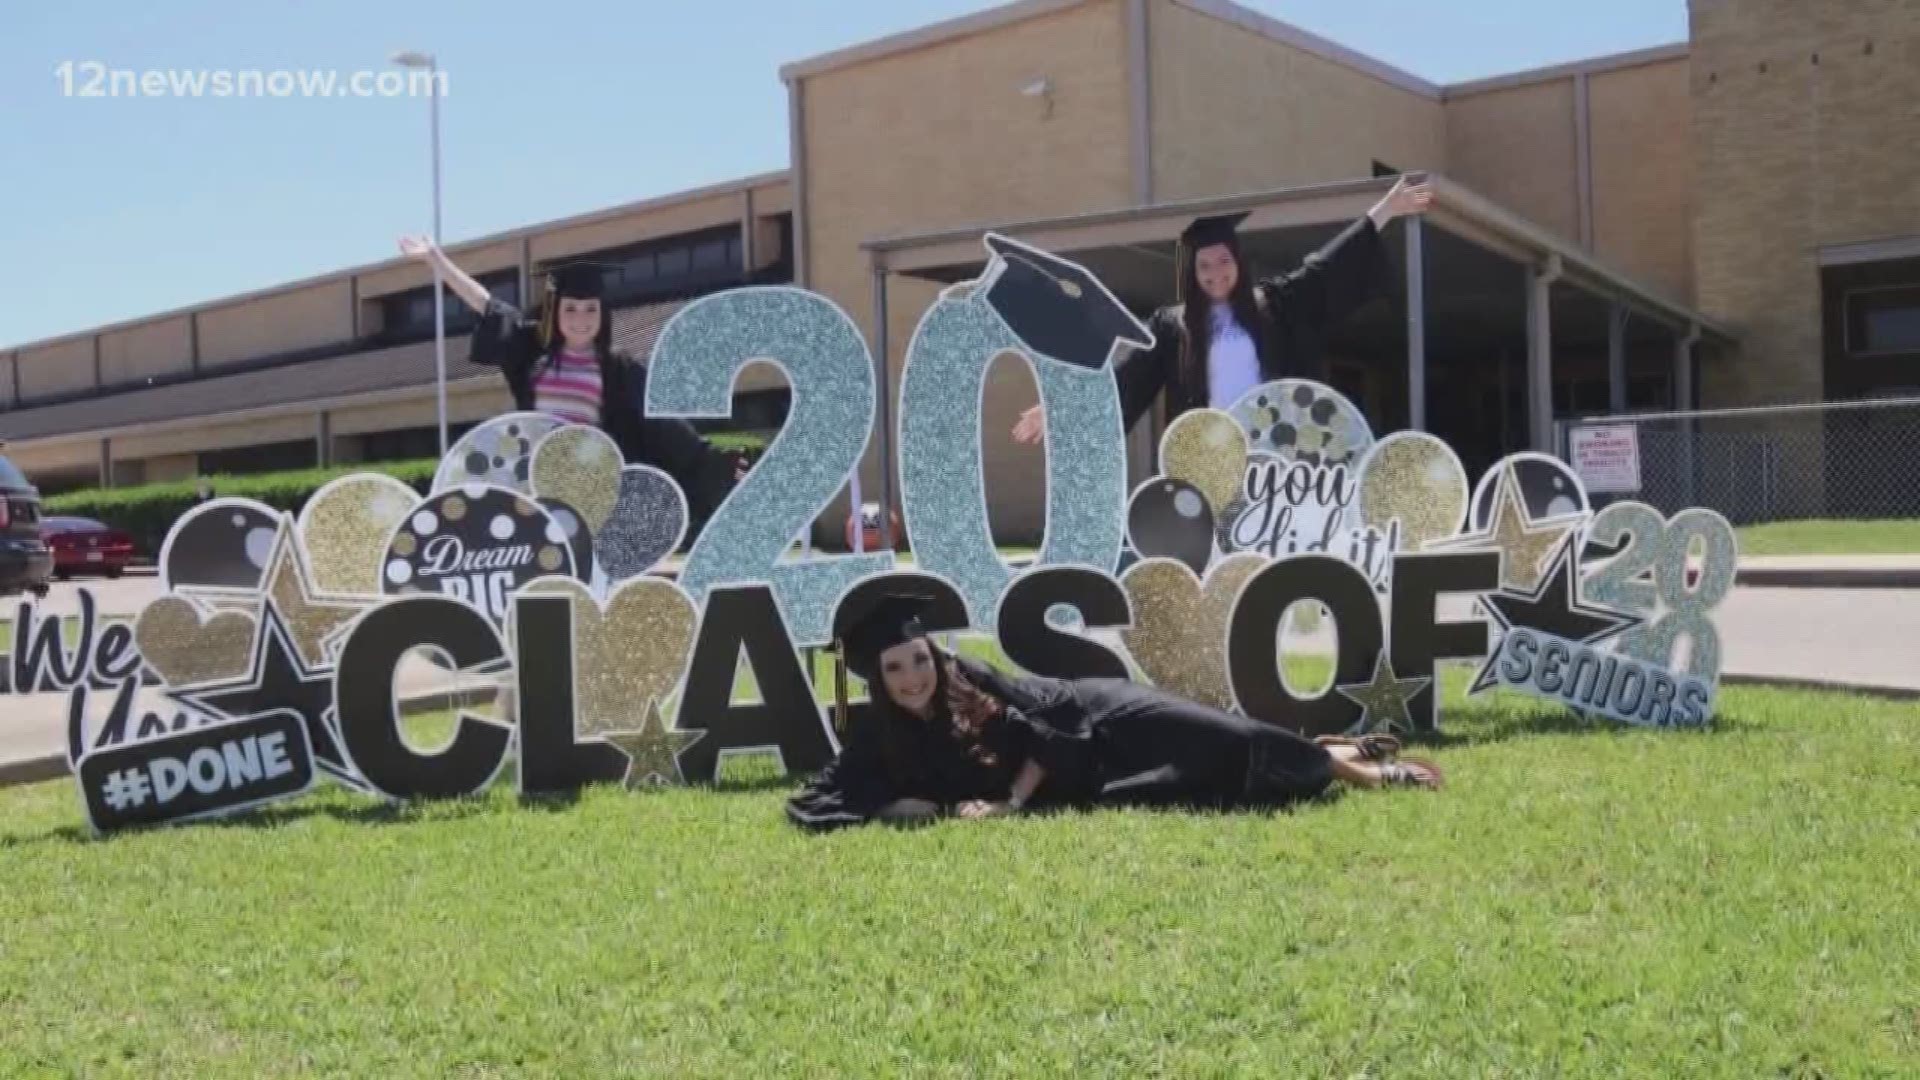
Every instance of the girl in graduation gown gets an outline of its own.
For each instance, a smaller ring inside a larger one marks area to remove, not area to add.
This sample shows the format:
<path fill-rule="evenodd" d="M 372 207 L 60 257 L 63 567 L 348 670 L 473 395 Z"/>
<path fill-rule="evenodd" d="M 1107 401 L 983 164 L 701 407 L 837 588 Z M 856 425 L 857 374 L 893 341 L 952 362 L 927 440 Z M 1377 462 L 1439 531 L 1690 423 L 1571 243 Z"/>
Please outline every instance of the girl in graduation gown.
<path fill-rule="evenodd" d="M 500 369 L 519 410 L 546 413 L 564 421 L 598 426 L 614 439 L 628 462 L 655 466 L 673 477 L 688 499 L 690 536 L 718 506 L 744 471 L 736 460 L 714 449 L 685 421 L 644 416 L 646 365 L 612 348 L 611 318 L 604 308 L 604 267 L 588 262 L 551 270 L 542 318 L 535 323 L 454 264 L 431 239 L 410 236 L 400 242 L 404 254 L 437 266 L 448 287 L 481 316 L 472 336 L 472 362 Z"/>
<path fill-rule="evenodd" d="M 1125 427 L 1130 429 L 1163 392 L 1167 397 L 1167 421 L 1193 408 L 1229 409 L 1248 389 L 1284 378 L 1329 381 L 1323 341 L 1329 329 L 1382 293 L 1386 266 L 1380 232 L 1396 217 L 1425 211 L 1432 201 L 1430 186 L 1401 180 L 1383 199 L 1288 275 L 1256 279 L 1243 260 L 1235 229 L 1247 212 L 1198 219 L 1183 232 L 1177 251 L 1177 302 L 1156 312 L 1149 323 L 1156 344 L 1127 354 L 1116 367 Z M 1017 442 L 1039 443 L 1045 428 L 1043 409 L 1036 405 L 1021 416 L 1012 433 Z"/>
<path fill-rule="evenodd" d="M 1387 737 L 1307 739 L 1287 729 L 1221 711 L 1122 679 L 1060 680 L 1007 676 L 968 658 L 946 654 L 927 639 L 918 618 L 931 599 L 897 594 L 881 597 L 837 635 L 843 663 L 872 687 L 872 703 L 847 730 L 841 755 L 787 804 L 788 819 L 802 828 L 821 831 L 873 821 L 916 822 L 943 816 L 992 817 L 1034 808 L 1116 805 L 1183 806 L 1221 809 L 1278 807 L 1318 795 L 1337 779 L 1362 787 L 1393 785 L 1438 787 L 1441 773 L 1429 762 L 1392 760 L 1399 743 Z"/>

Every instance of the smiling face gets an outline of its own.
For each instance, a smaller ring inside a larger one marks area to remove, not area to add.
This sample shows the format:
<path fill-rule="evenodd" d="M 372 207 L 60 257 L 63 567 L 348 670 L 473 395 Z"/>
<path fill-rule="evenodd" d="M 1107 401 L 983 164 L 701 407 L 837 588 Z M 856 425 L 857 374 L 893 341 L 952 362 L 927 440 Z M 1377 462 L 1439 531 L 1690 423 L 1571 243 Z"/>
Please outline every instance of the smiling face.
<path fill-rule="evenodd" d="M 559 332 L 567 348 L 578 351 L 589 351 L 593 348 L 601 326 L 602 312 L 601 302 L 597 299 L 585 299 L 562 297 L 558 304 L 556 320 Z"/>
<path fill-rule="evenodd" d="M 1198 249 L 1195 254 L 1195 274 L 1202 293 L 1215 303 L 1223 303 L 1228 300 L 1238 282 L 1240 264 L 1226 244 L 1213 244 Z"/>
<path fill-rule="evenodd" d="M 879 657 L 880 679 L 890 699 L 903 711 L 923 716 L 928 712 L 938 685 L 938 671 L 930 645 L 925 638 L 917 638 L 884 650 Z"/>

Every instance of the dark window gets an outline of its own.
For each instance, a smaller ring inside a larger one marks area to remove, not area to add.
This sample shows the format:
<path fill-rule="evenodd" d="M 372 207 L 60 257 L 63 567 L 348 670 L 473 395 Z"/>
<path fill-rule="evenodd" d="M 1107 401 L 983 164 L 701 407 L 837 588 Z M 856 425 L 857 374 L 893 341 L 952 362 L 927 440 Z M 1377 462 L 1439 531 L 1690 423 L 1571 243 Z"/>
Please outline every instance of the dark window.
<path fill-rule="evenodd" d="M 1846 299 L 1847 347 L 1849 353 L 1856 356 L 1911 352 L 1920 352 L 1920 284 L 1858 290 L 1850 293 Z"/>
<path fill-rule="evenodd" d="M 383 298 L 384 336 L 399 341 L 432 337 L 435 299 L 433 286 L 430 285 Z M 457 335 L 470 331 L 477 321 L 477 314 L 449 289 L 444 298 L 445 327 L 448 334 Z M 478 279 L 492 294 L 506 303 L 518 305 L 520 300 L 517 271 L 506 271 L 482 276 Z"/>
<path fill-rule="evenodd" d="M 438 427 L 425 427 L 370 433 L 360 436 L 360 460 L 370 463 L 413 460 L 439 457 Z M 476 425 L 471 423 L 449 424 L 448 435 L 450 446 Z"/>
<path fill-rule="evenodd" d="M 1376 159 L 1372 161 L 1372 174 L 1374 178 L 1392 177 L 1401 175 L 1403 170 L 1384 163 Z"/>
<path fill-rule="evenodd" d="M 729 261 L 729 247 L 725 240 L 717 239 L 703 242 L 693 248 L 691 260 L 693 271 L 707 271 L 724 268 L 734 264 Z"/>
<path fill-rule="evenodd" d="M 676 247 L 659 252 L 657 259 L 658 272 L 661 277 L 672 277 L 684 275 L 688 272 L 691 259 L 687 247 Z"/>
<path fill-rule="evenodd" d="M 243 475 L 314 467 L 317 463 L 317 442 L 313 438 L 228 450 L 203 452 L 198 455 L 198 473 L 202 475 Z"/>

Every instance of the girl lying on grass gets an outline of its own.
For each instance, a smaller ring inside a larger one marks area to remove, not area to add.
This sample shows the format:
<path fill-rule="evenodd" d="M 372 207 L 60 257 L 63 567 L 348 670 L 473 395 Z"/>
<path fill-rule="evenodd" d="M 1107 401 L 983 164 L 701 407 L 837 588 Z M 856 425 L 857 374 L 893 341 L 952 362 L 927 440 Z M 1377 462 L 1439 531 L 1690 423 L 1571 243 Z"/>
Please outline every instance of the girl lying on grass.
<path fill-rule="evenodd" d="M 802 828 L 821 831 L 873 821 L 913 823 L 948 815 L 981 819 L 1034 809 L 1112 805 L 1183 806 L 1217 809 L 1278 807 L 1318 795 L 1337 780 L 1365 788 L 1392 786 L 1440 787 L 1442 773 L 1428 761 L 1393 761 L 1399 742 L 1384 736 L 1312 741 L 1275 725 L 1227 713 L 1126 680 L 1013 678 L 933 646 L 919 620 L 932 598 L 894 593 L 883 595 L 850 617 L 836 634 L 844 665 L 872 686 L 873 703 L 848 731 L 840 757 L 787 804 L 788 818 Z"/>

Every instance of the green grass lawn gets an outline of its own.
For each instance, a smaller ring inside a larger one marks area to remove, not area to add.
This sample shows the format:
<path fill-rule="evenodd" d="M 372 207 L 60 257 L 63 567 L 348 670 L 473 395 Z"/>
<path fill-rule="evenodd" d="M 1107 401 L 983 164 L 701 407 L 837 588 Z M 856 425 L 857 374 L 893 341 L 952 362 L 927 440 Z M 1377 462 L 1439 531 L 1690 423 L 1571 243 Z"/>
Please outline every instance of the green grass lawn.
<path fill-rule="evenodd" d="M 1893 520 L 1799 520 L 1744 527 L 1738 530 L 1739 551 L 1744 556 L 1775 556 L 1832 554 L 1869 555 L 1920 554 L 1920 519 Z"/>
<path fill-rule="evenodd" d="M 590 791 L 575 802 L 522 804 L 504 784 L 483 798 L 399 809 L 334 790 L 232 822 L 88 840 L 68 781 L 0 791 L 0 1075 L 104 1075 L 1219 1076 L 1911 1076 L 1920 1071 L 1920 933 L 1912 874 L 1920 840 L 1920 726 L 1915 707 L 1814 693 L 1728 690 L 1718 731 L 1686 733 L 1590 728 L 1512 697 L 1454 710 L 1435 755 L 1450 771 L 1447 792 L 1356 793 L 1275 816 L 1113 812 L 807 836 L 782 820 L 788 782 L 751 774 L 709 790 Z"/>

